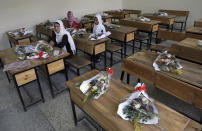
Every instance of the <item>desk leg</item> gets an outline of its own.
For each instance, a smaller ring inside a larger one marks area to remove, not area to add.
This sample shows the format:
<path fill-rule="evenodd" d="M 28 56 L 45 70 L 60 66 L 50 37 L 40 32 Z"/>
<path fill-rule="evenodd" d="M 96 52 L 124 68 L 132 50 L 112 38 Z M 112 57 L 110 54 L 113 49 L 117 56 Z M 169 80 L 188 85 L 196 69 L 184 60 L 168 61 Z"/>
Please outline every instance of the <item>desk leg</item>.
<path fill-rule="evenodd" d="M 70 93 L 70 97 L 72 109 L 74 121 L 75 127 L 77 124 L 77 117 L 75 107 L 75 105 L 71 98 L 71 94 Z"/>
<path fill-rule="evenodd" d="M 10 40 L 9 41 L 11 49 L 12 48 L 12 44 Z"/>
<path fill-rule="evenodd" d="M 130 74 L 127 73 L 127 84 L 130 84 Z"/>
<path fill-rule="evenodd" d="M 17 83 L 14 75 L 13 77 L 14 83 L 18 93 L 21 103 L 25 112 L 27 111 L 25 107 L 25 104 L 23 99 L 22 96 L 21 92 L 18 85 L 17 84 Z"/>
<path fill-rule="evenodd" d="M 47 65 L 45 65 L 47 77 L 48 79 L 50 90 L 50 92 L 53 99 L 55 97 L 54 92 L 51 81 L 48 71 L 48 69 Z"/>
<path fill-rule="evenodd" d="M 171 32 L 173 32 L 173 25 L 175 24 L 172 24 L 171 28 Z"/>
<path fill-rule="evenodd" d="M 38 87 L 39 85 L 39 90 L 43 104 L 45 101 L 41 87 L 39 80 L 38 74 L 38 70 L 35 69 L 37 79 Z"/>
<path fill-rule="evenodd" d="M 10 83 L 10 79 L 7 71 L 5 73 L 7 77 L 9 83 Z"/>
<path fill-rule="evenodd" d="M 126 72 L 122 71 L 120 80 L 123 81 L 124 75 L 124 73 Z"/>
<path fill-rule="evenodd" d="M 107 57 L 106 59 L 107 55 L 106 57 L 106 49 L 105 47 L 104 56 L 104 66 L 105 70 L 104 68 L 105 71 L 107 66 L 106 63 L 107 65 L 106 61 Z M 113 56 L 112 55 L 112 57 L 113 57 Z M 111 64 L 111 66 L 112 66 L 112 65 Z"/>

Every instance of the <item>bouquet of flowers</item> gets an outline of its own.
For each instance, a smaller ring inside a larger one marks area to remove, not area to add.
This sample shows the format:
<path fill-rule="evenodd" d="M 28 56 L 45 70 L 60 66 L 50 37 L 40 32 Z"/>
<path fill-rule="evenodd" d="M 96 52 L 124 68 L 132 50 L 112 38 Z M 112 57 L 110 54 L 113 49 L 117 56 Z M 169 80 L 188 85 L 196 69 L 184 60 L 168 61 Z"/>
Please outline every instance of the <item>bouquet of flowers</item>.
<path fill-rule="evenodd" d="M 135 92 L 130 95 L 126 101 L 120 104 L 119 103 L 117 114 L 123 118 L 125 120 L 127 120 L 133 123 L 135 129 L 139 128 L 138 123 L 149 124 L 157 124 L 158 122 L 158 111 L 154 104 L 145 91 L 146 91 L 146 87 L 145 84 L 138 83 L 135 87 Z"/>
<path fill-rule="evenodd" d="M 113 29 L 120 28 L 120 25 L 113 24 L 106 22 L 103 24 L 108 28 Z"/>
<path fill-rule="evenodd" d="M 92 34 L 89 36 L 90 40 L 99 40 L 107 37 L 112 34 L 111 33 L 111 32 L 107 31 L 109 32 L 98 34 Z"/>
<path fill-rule="evenodd" d="M 33 31 L 23 28 L 17 30 L 16 31 L 10 32 L 8 32 L 8 34 L 14 37 L 20 37 L 24 36 L 28 34 L 31 34 L 32 32 Z"/>
<path fill-rule="evenodd" d="M 17 54 L 19 59 L 23 60 L 30 59 L 38 58 L 37 53 L 35 51 L 35 47 L 31 45 L 17 45 L 15 50 Z"/>
<path fill-rule="evenodd" d="M 44 41 L 39 41 L 36 46 L 36 51 L 38 52 L 42 51 L 43 52 L 49 52 L 53 50 L 52 46 L 49 45 L 49 44 L 42 42 Z"/>
<path fill-rule="evenodd" d="M 80 84 L 80 89 L 85 96 L 84 97 L 84 103 L 93 98 L 96 99 L 97 99 L 108 90 L 110 86 L 110 82 L 111 76 L 113 72 L 111 74 L 110 72 L 114 70 L 108 69 L 107 71 L 103 71 L 98 74 L 90 79 L 82 82 L 81 86 Z"/>
<path fill-rule="evenodd" d="M 152 21 L 148 18 L 141 16 L 136 19 L 138 21 L 145 22 L 149 22 Z"/>
<path fill-rule="evenodd" d="M 45 28 L 50 29 L 54 28 L 54 23 L 52 22 L 49 21 L 51 20 L 47 20 L 47 21 L 40 24 L 41 26 L 42 24 Z"/>
<path fill-rule="evenodd" d="M 181 69 L 183 68 L 180 64 L 176 59 L 174 55 L 168 54 L 166 50 L 165 52 L 161 53 L 156 59 L 153 64 L 154 69 L 158 71 L 161 71 L 159 70 L 170 72 L 168 71 L 173 72 L 179 74 L 183 73 L 182 72 Z"/>

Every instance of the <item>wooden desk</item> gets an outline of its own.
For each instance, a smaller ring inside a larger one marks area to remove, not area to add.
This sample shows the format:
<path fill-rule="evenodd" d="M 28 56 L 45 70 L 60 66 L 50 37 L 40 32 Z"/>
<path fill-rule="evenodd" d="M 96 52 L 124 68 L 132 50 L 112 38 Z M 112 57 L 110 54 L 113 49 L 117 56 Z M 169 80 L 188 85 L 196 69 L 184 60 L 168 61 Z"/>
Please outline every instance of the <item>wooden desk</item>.
<path fill-rule="evenodd" d="M 82 38 L 80 37 L 74 38 L 75 44 L 77 49 L 78 49 L 90 55 L 91 57 L 91 59 L 93 63 L 93 67 L 95 68 L 95 56 L 99 54 L 104 53 L 105 60 L 104 61 L 104 69 L 106 69 L 106 41 L 110 40 L 108 39 L 110 38 L 106 38 L 98 40 L 90 40 L 89 38 L 89 34 L 86 35 L 85 34 Z"/>
<path fill-rule="evenodd" d="M 53 56 L 53 51 L 49 52 L 49 57 L 45 59 L 38 59 L 30 60 L 30 65 L 26 67 L 16 69 L 7 71 L 6 73 L 8 77 L 8 74 L 12 77 L 20 98 L 22 104 L 25 111 L 26 111 L 26 107 L 28 107 L 36 103 L 36 102 L 33 103 L 29 105 L 25 106 L 24 100 L 23 99 L 19 88 L 29 83 L 37 80 L 39 87 L 40 88 L 40 84 L 36 67 L 38 67 L 42 65 L 45 65 L 47 73 L 46 71 L 46 73 L 48 77 L 49 78 L 49 76 L 56 73 L 57 72 L 63 70 L 65 70 L 65 67 L 63 59 L 69 55 L 70 54 L 66 52 L 62 55 L 58 56 Z M 1 61 L 3 65 L 10 64 L 15 62 L 19 62 L 21 60 L 19 60 L 15 51 L 15 48 L 10 48 L 1 51 L 0 54 Z M 50 86 L 51 92 L 52 94 L 52 88 L 51 81 L 48 79 Z M 43 101 L 44 101 L 41 89 L 40 89 L 39 88 L 41 95 Z M 32 43 L 32 45 L 36 45 L 36 41 L 35 43 Z M 53 49 L 57 49 L 59 48 L 55 48 Z M 9 77 L 8 78 L 9 80 Z"/>
<path fill-rule="evenodd" d="M 159 71 L 155 71 L 152 65 L 157 56 L 157 54 L 150 51 L 141 51 L 127 58 L 122 61 L 122 67 L 121 65 L 122 72 L 123 70 L 121 79 L 123 79 L 124 73 L 125 72 L 138 78 L 148 83 L 152 84 L 166 92 L 178 98 L 199 108 L 202 109 L 202 78 L 201 80 L 202 72 L 202 65 L 197 64 L 186 61 L 179 59 L 177 59 L 183 67 L 181 75 L 175 74 L 175 73 Z"/>
<path fill-rule="evenodd" d="M 8 33 L 11 32 L 15 32 L 20 30 L 21 29 L 17 29 L 15 30 L 7 31 L 6 34 L 7 35 L 9 40 L 10 46 L 12 49 L 12 44 L 14 44 L 14 46 L 18 44 L 19 42 L 17 41 L 22 40 L 28 38 L 31 42 L 31 37 L 34 36 L 30 33 L 22 36 L 15 36 Z"/>
<path fill-rule="evenodd" d="M 48 38 L 52 37 L 53 33 L 54 33 L 53 28 L 49 27 L 46 27 L 42 24 L 38 24 L 40 25 L 36 25 L 36 29 L 37 37 L 38 35 L 41 39 L 41 34 L 42 34 L 48 37 Z"/>
<path fill-rule="evenodd" d="M 138 17 L 140 15 L 142 11 L 140 10 L 127 9 L 123 9 L 124 12 L 128 12 L 130 14 L 136 14 Z"/>
<path fill-rule="evenodd" d="M 191 27 L 187 29 L 186 32 L 186 33 L 195 34 L 202 35 L 202 28 L 200 27 Z"/>
<path fill-rule="evenodd" d="M 120 20 L 125 18 L 129 18 L 130 17 L 130 13 L 126 11 L 121 11 L 113 10 L 111 11 L 107 11 L 103 12 L 113 16 L 112 18 L 115 19 L 119 19 Z"/>
<path fill-rule="evenodd" d="M 89 20 L 91 19 L 87 20 L 81 20 L 79 27 L 81 28 L 85 28 L 87 30 L 92 31 L 92 27 L 93 29 L 92 25 L 94 21 L 95 20 Z"/>
<path fill-rule="evenodd" d="M 143 14 L 143 16 L 148 18 L 152 20 L 160 21 L 160 24 L 165 25 L 169 26 L 168 27 L 169 30 L 171 26 L 171 31 L 173 29 L 174 21 L 176 16 L 172 15 L 164 16 L 160 16 L 153 14 Z"/>
<path fill-rule="evenodd" d="M 161 21 L 152 20 L 149 22 L 144 22 L 138 21 L 134 19 L 130 18 L 126 19 L 122 19 L 120 22 L 121 25 L 129 26 L 138 28 L 138 30 L 146 32 L 150 32 L 154 33 L 152 32 L 157 32 L 158 30 L 158 25 L 160 22 Z"/>
<path fill-rule="evenodd" d="M 113 21 L 111 20 L 113 16 L 112 15 L 108 15 L 106 16 L 102 16 L 103 22 L 106 22 L 111 23 Z M 83 16 L 86 17 L 92 20 L 94 20 L 94 18 L 96 14 L 91 14 Z"/>
<path fill-rule="evenodd" d="M 151 20 L 150 22 L 146 22 L 136 21 L 138 20 L 131 18 L 127 18 L 129 19 L 124 19 L 120 20 L 120 24 L 123 25 L 128 26 L 135 27 L 139 30 L 137 31 L 147 32 L 150 39 L 150 42 L 151 44 L 152 34 L 158 31 L 158 25 L 160 22 L 161 21 Z"/>
<path fill-rule="evenodd" d="M 137 29 L 138 28 L 121 25 L 118 25 L 121 27 L 117 28 L 111 29 L 107 27 L 106 26 L 107 31 L 110 31 L 111 33 L 112 34 L 108 37 L 114 40 L 121 41 L 123 43 L 122 46 L 123 48 L 124 46 L 124 54 L 126 58 L 126 44 L 131 41 L 133 41 L 133 45 L 134 43 L 135 33 Z"/>
<path fill-rule="evenodd" d="M 197 19 L 199 20 L 194 21 L 194 27 L 202 27 L 202 19 Z"/>
<path fill-rule="evenodd" d="M 100 125 L 104 130 L 109 131 L 123 131 L 125 130 L 130 131 L 134 131 L 133 124 L 128 121 L 124 120 L 119 116 L 117 114 L 118 105 L 123 101 L 125 97 L 132 93 L 134 89 L 128 85 L 122 83 L 118 80 L 112 79 L 110 85 L 110 89 L 97 100 L 92 100 L 86 103 L 83 103 L 83 100 L 84 96 L 77 86 L 76 88 L 75 83 L 80 83 L 96 75 L 100 71 L 94 70 L 89 72 L 88 72 L 81 76 L 77 77 L 72 80 L 67 82 L 66 84 L 70 89 L 70 95 L 73 113 L 75 125 L 77 125 L 77 118 L 75 108 L 75 104 L 88 115 Z M 202 127 L 199 123 L 195 122 L 171 109 L 157 101 L 154 102 L 158 109 L 159 113 L 159 121 L 158 125 L 163 128 L 167 131 L 185 131 L 190 129 L 201 130 L 202 128 Z M 162 130 L 158 127 L 154 125 L 146 125 L 140 124 L 142 131 L 160 131 Z"/>
<path fill-rule="evenodd" d="M 173 44 L 170 49 L 169 52 L 174 55 L 183 59 L 184 59 L 194 62 L 201 64 L 202 64 L 202 46 L 199 46 L 198 43 L 198 39 L 191 38 L 187 38 L 183 40 L 176 44 Z"/>

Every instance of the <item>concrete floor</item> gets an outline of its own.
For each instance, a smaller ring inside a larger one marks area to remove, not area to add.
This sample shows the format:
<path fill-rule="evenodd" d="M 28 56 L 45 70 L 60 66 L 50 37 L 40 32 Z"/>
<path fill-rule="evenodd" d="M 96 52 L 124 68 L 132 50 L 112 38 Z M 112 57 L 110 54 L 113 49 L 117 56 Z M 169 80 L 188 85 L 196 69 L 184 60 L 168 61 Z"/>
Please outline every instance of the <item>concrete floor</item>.
<path fill-rule="evenodd" d="M 73 119 L 71 107 L 70 100 L 68 92 L 65 92 L 57 96 L 53 100 L 50 94 L 47 81 L 44 78 L 42 74 L 40 74 L 40 81 L 45 98 L 45 103 L 39 103 L 35 105 L 30 107 L 26 113 L 23 110 L 16 91 L 12 82 L 9 84 L 6 77 L 1 68 L 0 73 L 0 90 L 1 88 L 0 95 L 0 131 L 92 131 L 96 130 L 86 121 L 82 121 L 75 127 L 73 123 Z M 182 112 L 190 117 L 194 119 L 199 120 L 202 115 L 202 111 L 160 90 L 155 88 L 151 85 L 147 85 L 147 91 L 150 96 L 159 101 L 178 111 Z M 61 87 L 65 87 L 65 79 L 64 74 L 59 73 L 51 77 L 52 81 L 54 82 L 54 86 Z M 26 86 L 26 90 L 35 98 L 39 97 L 37 90 L 37 84 L 33 83 Z M 116 79 L 120 78 L 121 71 L 120 69 L 121 63 L 113 65 L 114 73 L 113 77 Z M 23 96 L 26 102 L 30 101 L 28 97 L 22 88 Z M 132 76 L 130 85 L 133 86 L 136 84 L 136 79 Z M 76 75 L 70 71 L 68 74 L 70 79 L 74 78 Z M 83 117 L 83 113 L 77 108 L 77 113 L 79 117 Z M 87 72 L 91 69 L 89 67 L 82 70 L 81 73 Z M 119 54 L 114 56 L 116 60 L 120 59 Z M 128 47 L 128 54 L 131 54 L 130 49 L 132 48 Z M 97 66 L 101 68 L 103 64 L 102 63 Z M 162 44 L 172 43 L 167 41 Z M 107 62 L 109 63 L 109 59 Z"/>

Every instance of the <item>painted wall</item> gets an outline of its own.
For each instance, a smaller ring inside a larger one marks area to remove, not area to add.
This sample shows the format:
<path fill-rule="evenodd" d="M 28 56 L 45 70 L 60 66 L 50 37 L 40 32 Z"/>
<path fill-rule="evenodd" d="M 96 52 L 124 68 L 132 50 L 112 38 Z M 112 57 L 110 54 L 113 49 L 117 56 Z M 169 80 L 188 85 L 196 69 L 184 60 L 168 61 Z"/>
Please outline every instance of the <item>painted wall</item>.
<path fill-rule="evenodd" d="M 186 10 L 190 11 L 190 14 L 188 20 L 188 27 L 194 25 L 194 20 L 199 19 L 197 18 L 202 18 L 202 0 L 123 0 L 122 2 L 122 6 L 123 8 L 136 9 L 142 10 L 143 13 L 152 13 L 156 12 L 160 9 L 167 9 L 182 10 Z"/>
<path fill-rule="evenodd" d="M 100 12 L 104 10 L 117 9 L 123 8 L 122 7 L 122 0 L 68 0 L 0 0 L 0 50 L 3 49 L 8 48 L 9 46 L 8 40 L 6 35 L 5 34 L 6 31 L 24 27 L 31 29 L 34 29 L 35 25 L 48 19 L 54 21 L 60 18 L 64 18 L 66 15 L 66 11 L 70 10 L 74 12 L 75 16 L 82 16 L 86 14 L 91 13 Z"/>

